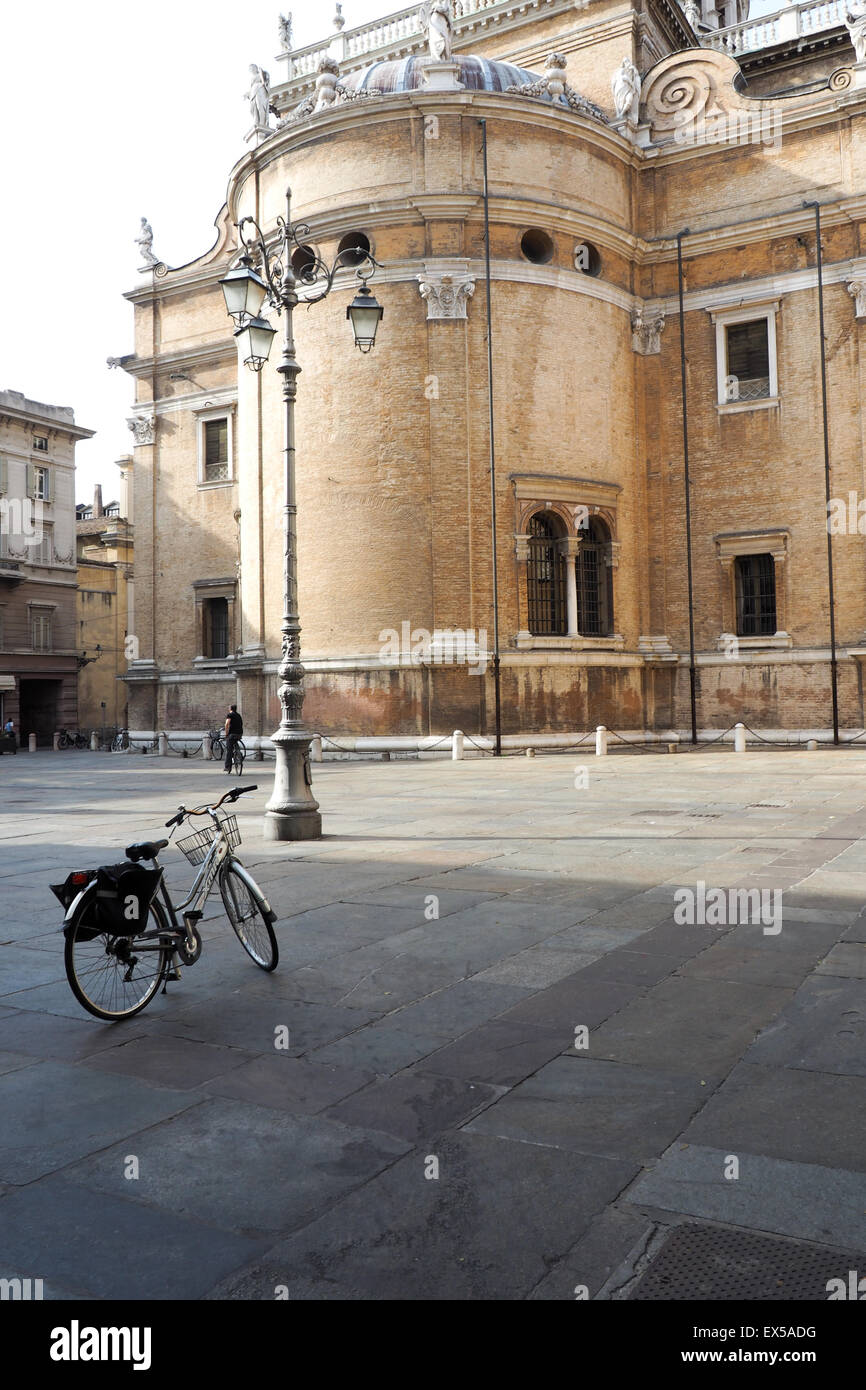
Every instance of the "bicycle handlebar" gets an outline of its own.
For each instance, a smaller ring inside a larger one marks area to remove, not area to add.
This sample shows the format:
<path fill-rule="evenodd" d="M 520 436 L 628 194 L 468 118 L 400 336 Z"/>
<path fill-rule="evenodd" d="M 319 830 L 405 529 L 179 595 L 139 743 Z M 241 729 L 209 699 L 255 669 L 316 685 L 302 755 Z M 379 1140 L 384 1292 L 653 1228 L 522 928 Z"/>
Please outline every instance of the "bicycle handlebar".
<path fill-rule="evenodd" d="M 167 828 L 182 824 L 187 817 L 205 815 L 218 809 L 226 802 L 235 802 L 240 796 L 257 790 L 258 784 L 254 784 L 244 787 L 233 788 L 226 792 L 214 806 L 206 806 L 187 810 L 184 806 L 178 808 L 177 814 L 165 823 Z"/>

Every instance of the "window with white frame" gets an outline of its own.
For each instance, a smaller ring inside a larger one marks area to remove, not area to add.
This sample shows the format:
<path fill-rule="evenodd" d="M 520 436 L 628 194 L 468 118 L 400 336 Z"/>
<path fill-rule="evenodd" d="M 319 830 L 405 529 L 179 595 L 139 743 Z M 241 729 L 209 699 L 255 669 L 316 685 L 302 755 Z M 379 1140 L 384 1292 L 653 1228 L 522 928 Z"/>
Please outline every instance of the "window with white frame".
<path fill-rule="evenodd" d="M 735 411 L 775 404 L 779 393 L 776 344 L 776 316 L 778 301 L 771 303 L 740 307 L 736 310 L 713 312 L 711 316 L 715 325 L 717 365 L 717 403 L 720 408 Z"/>
<path fill-rule="evenodd" d="M 54 561 L 53 528 L 44 524 L 41 529 L 41 534 L 38 540 L 28 546 L 27 558 L 30 564 L 41 566 L 52 566 Z"/>
<path fill-rule="evenodd" d="M 51 650 L 52 640 L 52 612 L 48 610 L 41 610 L 37 608 L 31 608 L 31 643 L 34 651 L 45 652 Z"/>
<path fill-rule="evenodd" d="M 30 465 L 28 469 L 28 494 L 30 498 L 37 501 L 48 502 L 52 501 L 51 473 L 48 467 L 40 465 Z"/>
<path fill-rule="evenodd" d="M 223 484 L 231 482 L 233 474 L 232 463 L 233 444 L 231 415 L 227 413 L 199 418 L 199 484 Z"/>
<path fill-rule="evenodd" d="M 47 437 L 37 436 L 33 436 L 33 449 L 38 452 L 47 453 L 49 450 L 49 442 Z"/>

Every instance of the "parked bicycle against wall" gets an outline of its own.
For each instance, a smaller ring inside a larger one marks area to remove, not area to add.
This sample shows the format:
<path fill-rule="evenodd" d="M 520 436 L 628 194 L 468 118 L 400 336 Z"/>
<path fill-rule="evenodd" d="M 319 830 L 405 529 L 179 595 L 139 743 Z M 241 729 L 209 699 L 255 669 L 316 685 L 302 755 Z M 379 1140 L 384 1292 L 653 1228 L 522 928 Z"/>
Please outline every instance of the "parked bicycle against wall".
<path fill-rule="evenodd" d="M 224 737 L 222 731 L 215 729 L 210 729 L 208 735 L 211 741 L 212 755 L 215 760 L 223 760 L 225 753 L 225 745 L 223 739 Z"/>
<path fill-rule="evenodd" d="M 125 729 L 118 730 L 111 744 L 111 752 L 117 752 L 128 750 L 130 745 L 129 738 L 129 730 Z"/>
<path fill-rule="evenodd" d="M 89 745 L 89 741 L 86 735 L 80 732 L 72 733 L 65 728 L 60 730 L 58 738 L 58 747 L 61 749 L 71 748 L 86 749 Z"/>
<path fill-rule="evenodd" d="M 260 968 L 270 973 L 278 965 L 278 948 L 272 925 L 277 918 L 263 892 L 234 853 L 241 839 L 235 814 L 220 814 L 221 807 L 258 788 L 253 786 L 231 788 L 216 804 L 187 810 L 183 805 L 165 825 L 173 831 L 193 817 L 209 817 L 210 823 L 176 844 L 198 872 L 184 901 L 176 907 L 165 884 L 158 856 L 170 843 L 170 839 L 129 845 L 124 864 L 71 872 L 65 883 L 51 888 L 66 910 L 64 923 L 66 975 L 78 1002 L 95 1017 L 111 1022 L 131 1018 L 147 1006 L 167 980 L 179 980 L 181 965 L 194 965 L 200 957 L 203 943 L 198 924 L 214 884 L 218 884 L 228 919 L 246 952 Z"/>

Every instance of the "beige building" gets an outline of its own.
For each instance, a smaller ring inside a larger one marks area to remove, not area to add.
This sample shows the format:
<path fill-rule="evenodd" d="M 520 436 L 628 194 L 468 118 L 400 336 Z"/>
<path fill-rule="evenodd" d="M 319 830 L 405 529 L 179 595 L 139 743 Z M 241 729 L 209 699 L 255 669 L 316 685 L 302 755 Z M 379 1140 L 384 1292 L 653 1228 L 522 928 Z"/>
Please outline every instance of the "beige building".
<path fill-rule="evenodd" d="M 131 509 L 132 479 L 132 457 L 124 456 L 116 464 L 120 470 L 120 491 L 118 500 L 104 503 L 101 484 L 95 487 L 93 504 L 77 507 L 76 531 L 78 570 L 77 617 L 78 643 L 84 662 L 79 679 L 79 721 L 81 728 L 110 736 L 127 725 L 127 689 L 123 679 L 127 669 L 128 640 L 133 613 L 134 574 L 133 569 L 134 536 Z"/>
<path fill-rule="evenodd" d="M 132 729 L 204 730 L 237 698 L 251 734 L 275 729 L 283 588 L 283 412 L 277 354 L 258 376 L 240 365 L 218 282 L 238 255 L 237 222 L 250 215 L 273 234 L 289 185 L 304 244 L 330 264 L 341 247 L 369 246 L 380 266 L 370 284 L 386 311 L 374 352 L 355 352 L 344 314 L 358 283 L 351 268 L 338 271 L 330 298 L 296 314 L 299 580 L 308 727 L 332 734 L 490 732 L 494 622 L 482 131 L 488 143 L 496 531 L 505 731 L 689 727 L 691 649 L 699 726 L 826 727 L 831 723 L 831 662 L 819 290 L 823 291 L 831 497 L 853 499 L 855 525 L 833 538 L 835 631 L 841 724 L 865 725 L 862 661 L 866 653 L 866 542 L 855 521 L 866 488 L 861 403 L 866 367 L 866 68 L 856 61 L 866 37 L 845 25 L 841 3 L 788 5 L 778 16 L 750 21 L 746 4 L 681 8 L 667 0 L 550 0 L 531 6 L 470 1 L 453 7 L 453 61 L 431 61 L 415 8 L 284 57 L 285 79 L 267 95 L 277 118 L 258 119 L 232 172 L 214 246 L 191 265 L 148 272 L 127 296 L 135 309 L 135 351 L 122 364 L 135 379 L 136 636 L 139 654 L 127 674 Z M 819 272 L 813 202 L 821 204 L 822 267 Z"/>
<path fill-rule="evenodd" d="M 33 733 L 39 746 L 51 746 L 54 733 L 62 727 L 77 728 L 78 651 L 75 612 L 76 576 L 75 537 L 75 445 L 94 433 L 75 424 L 74 410 L 30 400 L 16 391 L 0 391 L 0 727 L 10 718 L 23 745 Z"/>

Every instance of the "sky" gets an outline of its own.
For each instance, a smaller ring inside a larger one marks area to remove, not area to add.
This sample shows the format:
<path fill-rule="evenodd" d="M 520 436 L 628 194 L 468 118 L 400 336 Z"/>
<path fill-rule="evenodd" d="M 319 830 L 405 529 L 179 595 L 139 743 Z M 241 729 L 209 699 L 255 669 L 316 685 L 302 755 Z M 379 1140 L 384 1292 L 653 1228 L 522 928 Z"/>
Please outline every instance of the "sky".
<path fill-rule="evenodd" d="M 132 351 L 133 310 L 122 294 L 135 285 L 140 257 L 135 241 L 144 215 L 154 229 L 154 252 L 170 266 L 180 266 L 210 249 L 232 166 L 245 151 L 243 138 L 251 123 L 245 94 L 250 62 L 269 70 L 274 86 L 283 79 L 284 65 L 277 61 L 279 10 L 293 12 L 295 48 L 333 34 L 332 0 L 146 0 L 46 0 L 22 5 L 5 0 L 0 21 L 0 147 L 6 202 L 0 222 L 0 298 L 4 319 L 0 343 L 0 389 L 20 391 L 32 399 L 75 408 L 76 422 L 98 433 L 77 447 L 77 496 L 89 502 L 95 482 L 102 482 L 105 502 L 117 497 L 116 459 L 133 448 L 128 426 L 135 384 L 125 372 L 107 369 L 106 359 Z M 398 0 L 344 0 L 343 13 L 349 28 L 400 9 Z M 774 11 L 782 0 L 755 0 L 752 14 Z"/>
<path fill-rule="evenodd" d="M 243 138 L 252 123 L 245 94 L 250 62 L 269 70 L 274 85 L 283 80 L 284 64 L 277 61 L 279 13 L 293 11 L 296 48 L 329 36 L 336 6 L 329 0 L 207 0 L 43 0 L 22 4 L 3 0 L 0 21 L 0 155 L 5 193 L 0 228 L 0 302 L 4 314 L 0 345 L 0 389 L 20 391 L 33 400 L 74 407 L 76 422 L 98 433 L 77 447 L 77 500 L 92 500 L 94 483 L 102 481 L 105 501 L 118 497 L 116 459 L 133 448 L 128 426 L 135 384 L 124 371 L 107 369 L 106 360 L 132 351 L 134 311 L 122 294 L 135 286 L 140 256 L 135 241 L 144 215 L 154 229 L 154 252 L 169 265 L 181 265 L 211 248 L 231 168 L 246 150 Z M 350 28 L 400 8 L 387 0 L 344 0 L 343 13 Z"/>

